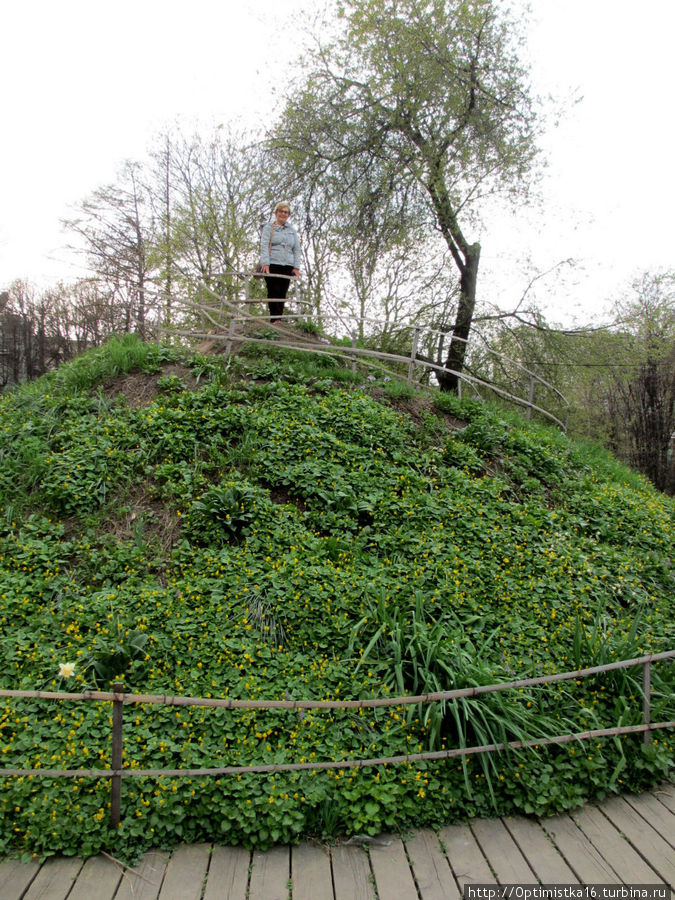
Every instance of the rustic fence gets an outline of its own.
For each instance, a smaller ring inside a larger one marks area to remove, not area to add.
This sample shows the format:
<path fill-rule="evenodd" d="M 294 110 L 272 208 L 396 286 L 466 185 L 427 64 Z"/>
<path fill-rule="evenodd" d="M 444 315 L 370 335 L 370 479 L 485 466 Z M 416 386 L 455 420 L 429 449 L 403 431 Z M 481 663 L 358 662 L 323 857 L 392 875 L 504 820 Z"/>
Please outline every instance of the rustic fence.
<path fill-rule="evenodd" d="M 419 349 L 422 338 L 435 338 L 442 342 L 448 336 L 445 332 L 409 323 L 400 325 L 400 329 L 411 333 L 411 347 L 409 355 L 366 349 L 357 345 L 357 332 L 360 325 L 384 325 L 378 320 L 348 316 L 328 304 L 329 312 L 322 312 L 321 321 L 335 323 L 351 341 L 351 347 L 327 341 L 321 344 L 300 338 L 296 330 L 281 329 L 273 341 L 264 337 L 245 336 L 237 332 L 237 327 L 265 321 L 249 311 L 250 307 L 266 303 L 264 299 L 251 296 L 250 285 L 258 273 L 233 271 L 219 276 L 221 280 L 231 279 L 241 289 L 219 294 L 205 284 L 200 285 L 198 299 L 191 301 L 174 301 L 174 314 L 186 325 L 182 329 L 177 321 L 170 327 L 163 325 L 158 329 L 158 340 L 168 335 L 189 339 L 223 339 L 228 357 L 237 343 L 255 343 L 297 351 L 349 359 L 355 369 L 357 359 L 364 365 L 385 364 L 386 373 L 395 378 L 402 378 L 391 366 L 397 364 L 406 371 L 405 381 L 412 387 L 416 370 L 438 375 L 457 374 L 460 397 L 463 386 L 481 398 L 481 390 L 490 392 L 509 402 L 525 408 L 527 417 L 536 412 L 566 430 L 569 405 L 563 394 L 547 381 L 518 362 L 488 347 L 484 349 L 495 361 L 520 373 L 527 385 L 527 397 L 517 395 L 496 384 L 465 372 L 456 372 L 420 356 Z M 294 292 L 287 302 L 296 310 L 283 315 L 285 321 L 312 321 L 316 318 L 313 306 L 304 298 L 301 280 L 286 276 L 269 276 L 293 281 Z M 564 421 L 548 409 L 533 402 L 536 385 L 542 389 L 564 409 Z M 452 341 L 468 340 L 452 336 Z"/>
<path fill-rule="evenodd" d="M 50 769 L 0 769 L 0 777 L 111 778 L 111 825 L 117 826 L 121 819 L 121 786 L 123 777 L 199 777 L 306 770 L 314 771 L 365 767 L 447 759 L 478 754 L 561 744 L 604 737 L 642 733 L 644 743 L 648 744 L 651 731 L 675 728 L 675 720 L 653 723 L 651 719 L 651 667 L 653 663 L 675 658 L 675 650 L 573 671 L 494 684 L 412 696 L 333 701 L 309 700 L 242 700 L 124 693 L 122 684 L 116 683 L 113 692 L 88 691 L 76 693 L 17 690 L 0 690 L 0 697 L 54 700 L 109 702 L 113 704 L 111 768 L 66 770 Z M 400 755 L 389 757 L 305 763 L 285 763 L 186 769 L 143 769 L 123 767 L 123 713 L 125 704 L 143 704 L 171 706 L 193 706 L 232 709 L 276 709 L 297 710 L 316 709 L 357 709 L 406 706 L 477 697 L 488 693 L 537 686 L 586 677 L 642 665 L 642 724 L 590 730 L 527 740 Z"/>

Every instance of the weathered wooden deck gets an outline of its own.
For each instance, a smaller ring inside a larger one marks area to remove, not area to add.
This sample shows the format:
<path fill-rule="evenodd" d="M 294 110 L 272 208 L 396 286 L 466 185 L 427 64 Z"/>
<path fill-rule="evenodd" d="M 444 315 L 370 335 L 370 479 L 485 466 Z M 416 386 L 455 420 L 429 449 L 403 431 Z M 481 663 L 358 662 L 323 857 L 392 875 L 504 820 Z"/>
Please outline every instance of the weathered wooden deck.
<path fill-rule="evenodd" d="M 330 847 L 306 843 L 295 847 L 281 847 L 262 852 L 206 844 L 179 847 L 172 853 L 150 851 L 133 872 L 102 855 L 88 860 L 57 858 L 24 864 L 12 859 L 0 862 L 0 900 L 270 900 L 454 900 L 458 900 L 465 884 L 660 884 L 675 885 L 675 786 L 663 785 L 646 795 L 608 800 L 599 807 L 590 806 L 571 814 L 542 819 L 510 818 L 472 821 L 468 824 L 418 831 L 402 837 L 384 835 L 363 846 L 350 842 Z"/>

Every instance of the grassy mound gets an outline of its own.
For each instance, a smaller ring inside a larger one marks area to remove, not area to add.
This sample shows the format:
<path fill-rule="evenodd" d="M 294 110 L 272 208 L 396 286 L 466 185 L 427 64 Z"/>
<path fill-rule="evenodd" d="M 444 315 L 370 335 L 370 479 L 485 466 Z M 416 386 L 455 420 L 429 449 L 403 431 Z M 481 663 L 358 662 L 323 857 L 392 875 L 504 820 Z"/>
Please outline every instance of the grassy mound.
<path fill-rule="evenodd" d="M 325 357 L 247 349 L 224 365 L 220 360 L 128 339 L 114 342 L 0 399 L 0 616 L 4 688 L 78 691 L 124 681 L 126 691 L 256 699 L 331 699 L 413 694 L 559 672 L 673 648 L 673 502 L 599 452 L 475 402 L 411 397 L 390 383 L 369 381 Z M 562 811 L 612 791 L 645 788 L 668 773 L 673 736 L 657 732 L 647 747 L 640 736 L 403 766 L 215 778 L 124 779 L 122 824 L 114 834 L 108 824 L 109 782 L 5 777 L 0 794 L 1 851 L 130 854 L 151 846 L 206 840 L 262 847 L 311 835 L 363 834 L 497 813 Z M 195 708 L 128 707 L 125 714 L 125 766 L 187 768 L 378 757 L 641 722 L 641 671 L 633 668 L 585 680 L 431 706 L 352 711 L 231 711 Z M 77 769 L 110 766 L 110 705 L 3 699 L 0 703 L 2 766 Z M 653 666 L 653 722 L 673 719 L 673 666 L 666 662 Z M 65 663 L 75 664 L 71 677 L 58 674 Z"/>

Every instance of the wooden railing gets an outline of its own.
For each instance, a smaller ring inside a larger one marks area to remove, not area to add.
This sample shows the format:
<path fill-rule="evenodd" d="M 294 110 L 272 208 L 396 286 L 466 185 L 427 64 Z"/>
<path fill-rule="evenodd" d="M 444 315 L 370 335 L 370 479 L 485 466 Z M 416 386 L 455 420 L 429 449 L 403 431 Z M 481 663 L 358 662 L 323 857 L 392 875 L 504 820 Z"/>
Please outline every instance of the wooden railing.
<path fill-rule="evenodd" d="M 316 342 L 301 340 L 296 330 L 281 330 L 274 340 L 261 337 L 243 337 L 236 334 L 236 326 L 261 322 L 265 319 L 248 311 L 249 306 L 265 304 L 266 300 L 251 296 L 250 283 L 259 273 L 234 271 L 218 277 L 234 279 L 242 288 L 231 300 L 204 284 L 199 287 L 199 301 L 173 301 L 174 316 L 180 311 L 183 322 L 198 320 L 206 327 L 202 332 L 191 325 L 182 329 L 176 321 L 171 327 L 163 326 L 158 329 L 158 340 L 168 334 L 189 339 L 224 338 L 226 356 L 231 353 L 236 343 L 257 343 L 297 351 L 350 359 L 355 368 L 357 358 L 365 365 L 373 365 L 376 360 L 390 377 L 405 380 L 411 386 L 415 384 L 414 372 L 419 368 L 438 375 L 457 375 L 460 395 L 463 385 L 482 398 L 480 390 L 488 391 L 511 403 L 525 408 L 528 418 L 534 411 L 566 430 L 569 404 L 563 394 L 547 381 L 518 362 L 487 347 L 486 352 L 496 359 L 521 373 L 527 384 L 527 397 L 522 397 L 493 383 L 464 372 L 456 372 L 419 356 L 419 348 L 422 338 L 447 338 L 445 332 L 410 323 L 399 325 L 399 329 L 411 332 L 411 348 L 409 356 L 358 347 L 356 335 L 360 325 L 385 325 L 378 320 L 347 315 L 326 304 L 330 311 L 321 313 L 321 322 L 335 322 L 345 335 L 351 338 L 351 347 L 327 341 L 319 347 Z M 302 280 L 277 274 L 272 276 L 293 281 L 293 294 L 287 302 L 298 309 L 284 315 L 284 321 L 313 321 L 315 317 L 313 305 L 304 298 Z M 564 421 L 550 410 L 534 403 L 534 391 L 538 384 L 564 409 Z M 405 379 L 392 368 L 393 364 L 399 364 L 407 373 Z M 468 341 L 453 336 L 452 340 Z"/>
<path fill-rule="evenodd" d="M 306 770 L 344 769 L 439 760 L 506 750 L 555 745 L 603 737 L 642 733 L 644 743 L 648 744 L 651 731 L 675 728 L 675 720 L 653 723 L 651 712 L 651 667 L 653 663 L 675 658 L 675 650 L 573 671 L 512 681 L 412 696 L 387 697 L 353 700 L 243 700 L 126 693 L 122 684 L 116 683 L 113 692 L 91 691 L 76 693 L 0 689 L 0 697 L 65 701 L 86 701 L 109 702 L 113 704 L 111 769 L 0 769 L 0 777 L 111 778 L 111 824 L 118 825 L 121 818 L 121 782 L 123 777 L 196 777 Z M 378 758 L 350 759 L 327 762 L 262 764 L 186 769 L 146 769 L 123 767 L 123 712 L 125 704 L 142 704 L 172 706 L 193 706 L 231 709 L 273 709 L 284 710 L 331 709 L 357 709 L 406 706 L 456 700 L 462 698 L 478 697 L 488 693 L 537 686 L 586 677 L 642 665 L 642 724 L 589 730 L 526 740 Z"/>

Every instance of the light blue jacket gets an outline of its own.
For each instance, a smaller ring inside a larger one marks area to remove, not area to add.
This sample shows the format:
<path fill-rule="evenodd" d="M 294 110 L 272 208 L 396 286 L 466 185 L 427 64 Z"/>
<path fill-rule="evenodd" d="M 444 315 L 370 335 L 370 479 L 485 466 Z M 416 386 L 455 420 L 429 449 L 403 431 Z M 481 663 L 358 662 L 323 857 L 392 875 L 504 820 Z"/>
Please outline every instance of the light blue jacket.
<path fill-rule="evenodd" d="M 299 236 L 291 224 L 278 225 L 270 222 L 262 228 L 260 250 L 260 261 L 262 265 L 276 264 L 289 266 L 300 269 L 301 264 L 301 254 Z M 274 230 L 272 236 L 271 253 L 270 250 L 270 230 L 274 224 Z"/>

